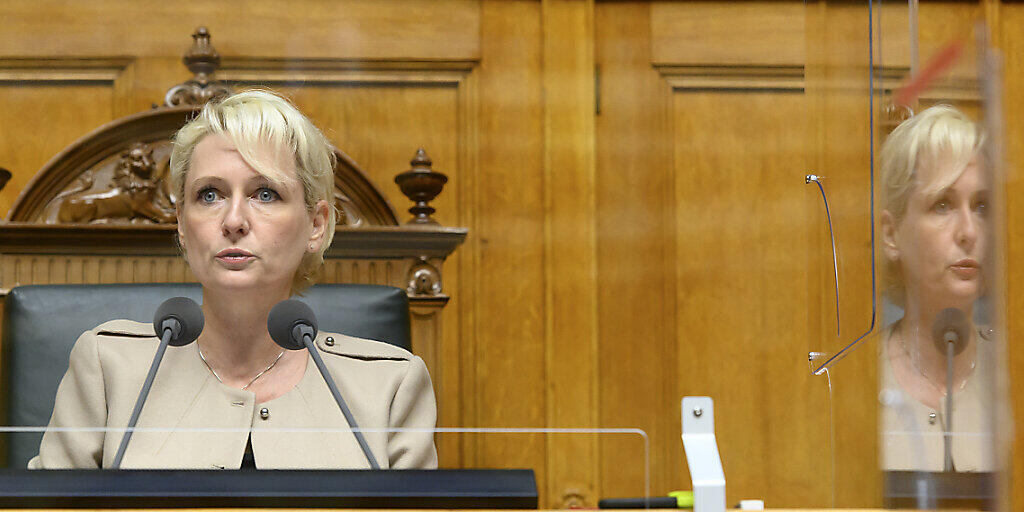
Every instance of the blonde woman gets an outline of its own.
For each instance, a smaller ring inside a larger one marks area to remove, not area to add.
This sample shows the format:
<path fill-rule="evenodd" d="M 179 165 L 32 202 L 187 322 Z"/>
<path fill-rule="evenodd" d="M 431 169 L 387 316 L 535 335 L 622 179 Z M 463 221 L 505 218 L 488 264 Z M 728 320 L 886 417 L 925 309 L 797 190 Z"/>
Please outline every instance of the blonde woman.
<path fill-rule="evenodd" d="M 311 285 L 334 235 L 335 211 L 332 205 L 334 150 L 319 130 L 288 101 L 273 93 L 259 90 L 242 92 L 206 105 L 198 116 L 177 133 L 171 158 L 170 178 L 177 197 L 178 236 L 183 254 L 202 287 L 205 327 L 195 344 L 167 349 L 134 434 L 123 459 L 123 468 L 366 468 L 369 464 L 328 389 L 306 351 L 282 351 L 267 333 L 267 316 L 272 306 Z M 437 462 L 431 429 L 435 423 L 437 405 L 423 360 L 395 346 L 333 333 L 319 333 L 315 342 L 362 429 L 413 427 L 417 432 L 365 432 L 366 439 L 381 468 L 434 468 Z M 82 334 L 71 353 L 69 368 L 59 387 L 50 427 L 124 427 L 158 344 L 152 325 L 117 319 Z M 111 465 L 123 431 L 71 430 L 47 431 L 30 468 L 97 468 Z"/>
<path fill-rule="evenodd" d="M 882 252 L 888 272 L 888 298 L 902 310 L 902 317 L 888 328 L 881 347 L 883 469 L 943 471 L 945 460 L 943 433 L 951 418 L 953 431 L 952 458 L 956 471 L 990 470 L 992 462 L 989 422 L 990 392 L 984 381 L 989 331 L 973 324 L 976 304 L 985 292 L 989 243 L 987 204 L 990 191 L 979 153 L 983 138 L 976 124 L 952 106 L 940 105 L 925 109 L 896 128 L 882 147 L 882 182 L 885 208 L 881 215 Z M 943 311 L 953 307 L 962 312 L 966 327 L 953 362 L 953 418 L 945 417 L 947 365 L 945 346 L 935 342 L 934 331 Z"/>

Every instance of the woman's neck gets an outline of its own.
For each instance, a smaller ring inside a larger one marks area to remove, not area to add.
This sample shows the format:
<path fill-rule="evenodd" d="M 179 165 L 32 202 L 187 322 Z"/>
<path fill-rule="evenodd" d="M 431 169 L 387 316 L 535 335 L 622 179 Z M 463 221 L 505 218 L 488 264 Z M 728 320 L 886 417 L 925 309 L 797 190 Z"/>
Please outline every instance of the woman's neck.
<path fill-rule="evenodd" d="M 947 362 L 946 348 L 934 340 L 933 328 L 941 312 L 951 306 L 947 304 L 938 304 L 915 300 L 909 300 L 904 315 L 897 326 L 896 336 L 900 342 L 914 369 L 934 385 L 944 387 L 946 382 Z M 968 320 L 968 327 L 963 349 L 954 356 L 953 372 L 954 376 L 954 385 L 958 387 L 963 384 L 973 371 L 975 364 L 977 345 L 975 341 L 976 333 L 971 321 L 974 306 L 969 304 L 958 306 Z"/>
<path fill-rule="evenodd" d="M 205 319 L 204 330 L 197 340 L 205 358 L 225 383 L 247 381 L 277 358 L 282 350 L 270 337 L 267 327 L 267 319 L 270 309 L 279 301 L 288 298 L 287 291 L 276 293 L 242 293 L 236 292 L 218 293 L 204 289 L 202 306 Z"/>

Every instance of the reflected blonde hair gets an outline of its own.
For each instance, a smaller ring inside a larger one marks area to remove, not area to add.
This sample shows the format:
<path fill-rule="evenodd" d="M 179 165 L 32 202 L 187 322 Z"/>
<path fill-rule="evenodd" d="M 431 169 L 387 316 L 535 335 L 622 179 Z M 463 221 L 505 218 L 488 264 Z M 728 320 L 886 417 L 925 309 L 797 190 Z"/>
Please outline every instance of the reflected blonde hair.
<path fill-rule="evenodd" d="M 977 155 L 984 138 L 978 126 L 967 116 L 952 106 L 943 104 L 928 108 L 901 123 L 888 137 L 881 147 L 881 178 L 885 209 L 899 221 L 906 212 L 909 195 L 914 186 L 928 186 L 926 193 L 935 193 L 952 185 L 962 174 L 971 161 Z M 931 167 L 942 173 L 933 183 L 925 184 L 918 181 L 917 171 L 920 167 Z"/>
<path fill-rule="evenodd" d="M 911 191 L 916 187 L 928 187 L 923 191 L 927 194 L 937 194 L 957 181 L 974 158 L 978 157 L 985 138 L 979 126 L 966 115 L 953 106 L 941 104 L 926 109 L 904 121 L 890 134 L 881 147 L 881 185 L 884 207 L 891 215 L 894 223 L 898 225 L 906 214 Z M 899 265 L 884 258 L 885 265 L 887 295 L 902 306 L 904 290 Z M 938 174 L 931 183 L 922 183 L 917 171 L 926 167 L 936 170 Z"/>
<path fill-rule="evenodd" d="M 183 201 L 186 175 L 196 146 L 208 135 L 221 135 L 231 142 L 245 161 L 253 170 L 275 183 L 282 183 L 286 176 L 277 163 L 289 158 L 294 158 L 297 177 L 303 186 L 306 209 L 311 213 L 320 199 L 328 202 L 327 224 L 323 243 L 317 253 L 307 253 L 296 271 L 291 288 L 293 294 L 300 293 L 313 284 L 323 263 L 323 256 L 333 239 L 337 215 L 333 202 L 334 171 L 336 157 L 333 146 L 316 126 L 289 101 L 277 93 L 267 90 L 257 89 L 244 91 L 207 103 L 198 115 L 178 131 L 174 139 L 170 160 L 169 179 L 179 201 Z"/>

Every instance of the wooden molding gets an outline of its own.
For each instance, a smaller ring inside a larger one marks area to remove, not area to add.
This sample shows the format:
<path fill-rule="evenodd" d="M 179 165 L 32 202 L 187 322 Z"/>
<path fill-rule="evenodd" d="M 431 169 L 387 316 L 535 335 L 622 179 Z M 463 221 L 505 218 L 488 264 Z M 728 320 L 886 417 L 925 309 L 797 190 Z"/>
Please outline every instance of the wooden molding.
<path fill-rule="evenodd" d="M 805 70 L 803 66 L 755 66 L 717 65 L 665 66 L 654 65 L 661 75 L 675 91 L 722 91 L 745 92 L 770 91 L 787 92 L 803 92 L 805 88 Z M 980 85 L 976 77 L 954 76 L 925 91 L 921 98 L 932 100 L 969 101 L 980 101 Z M 909 72 L 906 66 L 875 67 L 875 91 L 885 93 L 899 89 Z M 834 85 L 840 89 L 844 84 Z"/>
<path fill-rule="evenodd" d="M 223 82 L 245 85 L 257 84 L 330 83 L 412 83 L 442 85 L 459 85 L 476 65 L 476 60 L 363 60 L 341 59 L 302 59 L 224 58 L 217 75 Z"/>
<path fill-rule="evenodd" d="M 0 83 L 45 83 L 50 82 L 63 83 L 67 82 L 113 84 L 116 78 L 134 61 L 130 57 L 102 57 L 100 58 L 0 58 Z"/>
<path fill-rule="evenodd" d="M 795 65 L 791 66 L 725 65 L 706 65 L 662 66 L 654 66 L 666 80 L 674 91 L 723 91 L 744 92 L 767 91 L 790 92 L 803 92 L 805 86 L 804 67 Z"/>
<path fill-rule="evenodd" d="M 167 225 L 54 225 L 31 223 L 6 222 L 0 224 L 0 254 L 53 254 L 98 255 L 174 256 L 180 254 L 175 239 L 176 227 Z M 368 228 L 337 228 L 332 246 L 325 254 L 325 258 L 401 258 L 425 256 L 443 259 L 453 252 L 467 237 L 467 229 L 434 226 L 420 227 L 383 226 Z"/>
<path fill-rule="evenodd" d="M 977 77 L 962 75 L 958 76 L 954 75 L 940 81 L 934 86 L 923 91 L 920 97 L 921 99 L 937 101 L 968 101 L 981 102 L 981 85 Z M 905 66 L 875 67 L 875 90 L 884 94 L 891 93 L 901 87 L 909 75 L 909 68 Z"/>

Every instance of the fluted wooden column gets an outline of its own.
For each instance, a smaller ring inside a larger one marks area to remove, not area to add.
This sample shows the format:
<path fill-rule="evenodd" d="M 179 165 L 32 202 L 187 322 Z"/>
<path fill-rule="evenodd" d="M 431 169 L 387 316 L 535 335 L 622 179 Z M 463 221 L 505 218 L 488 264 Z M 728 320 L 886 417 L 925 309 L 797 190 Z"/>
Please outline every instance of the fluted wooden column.
<path fill-rule="evenodd" d="M 544 87 L 544 148 L 545 231 L 546 365 L 548 396 L 546 411 L 548 425 L 552 427 L 592 427 L 598 425 L 597 390 L 598 381 L 597 328 L 596 199 L 595 193 L 594 124 L 595 109 L 593 21 L 594 5 L 592 0 L 546 0 L 542 2 Z M 596 507 L 598 486 L 597 437 L 585 435 L 548 435 L 548 503 L 561 507 Z"/>

